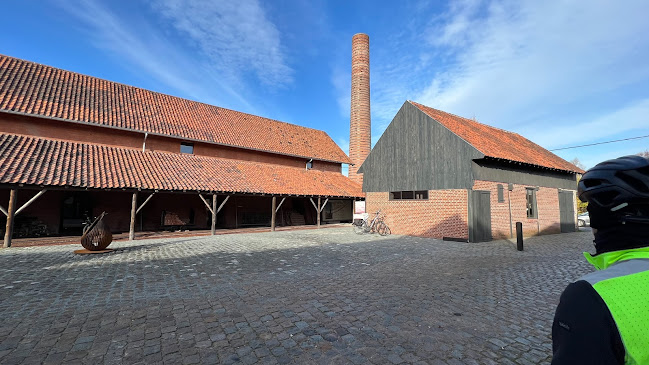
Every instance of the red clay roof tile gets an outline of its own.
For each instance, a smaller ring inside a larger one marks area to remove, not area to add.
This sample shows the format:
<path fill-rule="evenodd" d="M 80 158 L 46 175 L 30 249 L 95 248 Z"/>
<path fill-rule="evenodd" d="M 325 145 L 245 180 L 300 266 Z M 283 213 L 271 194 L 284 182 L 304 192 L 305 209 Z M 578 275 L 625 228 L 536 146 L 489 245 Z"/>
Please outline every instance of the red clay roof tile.
<path fill-rule="evenodd" d="M 537 166 L 579 173 L 584 171 L 542 147 L 534 143 L 518 134 L 483 124 L 475 121 L 438 110 L 415 102 L 408 101 L 413 105 L 460 137 L 486 156 L 494 158 L 520 162 Z"/>
<path fill-rule="evenodd" d="M 350 164 L 349 158 L 325 132 L 201 103 L 51 67 L 7 56 L 0 55 L 0 110 L 75 121 L 165 135 L 275 153 Z"/>
<path fill-rule="evenodd" d="M 106 189 L 137 189 L 178 191 L 182 190 L 285 195 L 297 195 L 339 197 L 364 197 L 361 186 L 338 172 L 328 172 L 261 163 L 173 153 L 144 151 L 102 145 L 81 143 L 11 134 L 0 134 L 0 184 L 19 184 Z"/>

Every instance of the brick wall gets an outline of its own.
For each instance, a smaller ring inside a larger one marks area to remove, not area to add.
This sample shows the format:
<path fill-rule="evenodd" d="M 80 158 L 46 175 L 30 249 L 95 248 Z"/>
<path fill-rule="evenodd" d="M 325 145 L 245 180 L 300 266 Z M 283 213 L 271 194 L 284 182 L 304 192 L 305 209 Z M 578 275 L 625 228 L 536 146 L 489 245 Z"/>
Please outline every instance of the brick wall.
<path fill-rule="evenodd" d="M 400 234 L 438 238 L 449 237 L 468 239 L 468 190 L 435 190 L 429 191 L 429 200 L 389 200 L 389 192 L 368 192 L 366 198 L 366 210 L 371 215 L 378 210 L 386 214 L 386 221 L 393 234 Z"/>
<path fill-rule="evenodd" d="M 7 114 L 2 113 L 0 117 L 0 132 L 66 140 L 85 143 L 95 143 L 141 150 L 144 142 L 144 133 L 140 132 L 120 130 L 76 123 L 53 122 L 43 118 L 31 117 Z M 194 142 L 194 154 L 198 155 L 231 159 L 260 162 L 301 168 L 305 168 L 308 158 L 303 158 L 250 150 L 207 143 Z M 146 151 L 160 151 L 180 153 L 180 144 L 184 139 L 153 135 L 149 135 L 146 140 Z M 313 160 L 313 170 L 341 172 L 341 163 Z"/>
<path fill-rule="evenodd" d="M 558 191 L 556 188 L 551 188 L 541 187 L 536 193 L 538 213 L 538 219 L 533 219 L 527 218 L 526 201 L 526 188 L 532 186 L 513 184 L 513 190 L 508 194 L 508 183 L 475 180 L 473 190 L 490 190 L 492 235 L 494 239 L 510 238 L 509 201 L 511 198 L 512 229 L 515 236 L 515 222 L 522 222 L 524 236 L 543 234 L 560 233 L 560 223 Z M 504 202 L 498 203 L 497 184 L 502 184 L 504 189 Z"/>

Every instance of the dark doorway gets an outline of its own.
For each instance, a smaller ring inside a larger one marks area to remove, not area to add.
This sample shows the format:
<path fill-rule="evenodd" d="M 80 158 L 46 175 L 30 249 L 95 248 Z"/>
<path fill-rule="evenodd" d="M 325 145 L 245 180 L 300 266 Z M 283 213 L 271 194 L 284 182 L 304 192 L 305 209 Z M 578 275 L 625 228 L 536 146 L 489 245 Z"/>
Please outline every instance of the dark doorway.
<path fill-rule="evenodd" d="M 81 232 L 86 219 L 92 219 L 92 203 L 90 195 L 88 192 L 68 192 L 64 194 L 62 203 L 61 222 L 61 232 L 67 234 L 75 234 Z"/>
<path fill-rule="evenodd" d="M 574 200 L 573 191 L 563 191 L 559 190 L 558 194 L 559 194 L 560 221 L 561 231 L 562 233 L 571 232 L 575 232 L 575 223 Z"/>
<path fill-rule="evenodd" d="M 490 191 L 470 190 L 469 209 L 470 214 L 469 221 L 469 238 L 470 242 L 484 242 L 492 240 L 491 225 L 490 202 Z"/>

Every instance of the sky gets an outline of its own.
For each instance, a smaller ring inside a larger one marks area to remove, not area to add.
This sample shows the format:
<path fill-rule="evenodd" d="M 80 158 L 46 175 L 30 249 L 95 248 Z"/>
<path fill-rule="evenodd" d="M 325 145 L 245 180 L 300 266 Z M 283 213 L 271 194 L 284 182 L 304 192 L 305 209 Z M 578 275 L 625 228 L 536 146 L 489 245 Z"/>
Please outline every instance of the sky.
<path fill-rule="evenodd" d="M 649 135 L 649 23 L 646 19 L 649 5 L 645 0 L 606 1 L 462 0 L 448 2 L 432 1 L 239 0 L 235 1 L 197 0 L 115 0 L 39 1 L 32 0 L 3 2 L 3 30 L 0 34 L 0 53 L 97 77 L 325 131 L 346 152 L 348 153 L 352 35 L 365 32 L 370 38 L 370 60 L 372 143 L 376 142 L 407 99 L 519 134 L 550 150 Z M 649 137 L 620 142 L 554 151 L 565 160 L 578 159 L 586 169 L 603 160 L 649 150 Z"/>

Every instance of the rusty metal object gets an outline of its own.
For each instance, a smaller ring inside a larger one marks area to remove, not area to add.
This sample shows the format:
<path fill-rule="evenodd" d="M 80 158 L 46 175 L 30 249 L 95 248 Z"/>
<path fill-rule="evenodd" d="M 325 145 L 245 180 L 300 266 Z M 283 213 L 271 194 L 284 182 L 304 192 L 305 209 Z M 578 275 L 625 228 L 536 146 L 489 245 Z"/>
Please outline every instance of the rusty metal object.
<path fill-rule="evenodd" d="M 104 221 L 104 219 L 107 213 L 102 211 L 102 214 L 95 219 L 92 223 L 84 228 L 84 232 L 81 238 L 81 245 L 86 249 L 90 251 L 97 251 L 104 250 L 112 241 L 112 235 L 108 226 Z"/>
<path fill-rule="evenodd" d="M 81 255 L 86 254 L 98 254 L 109 253 L 115 251 L 112 249 L 107 249 L 95 251 L 91 251 L 86 249 L 82 249 L 78 250 L 75 250 L 74 253 L 77 254 Z"/>

